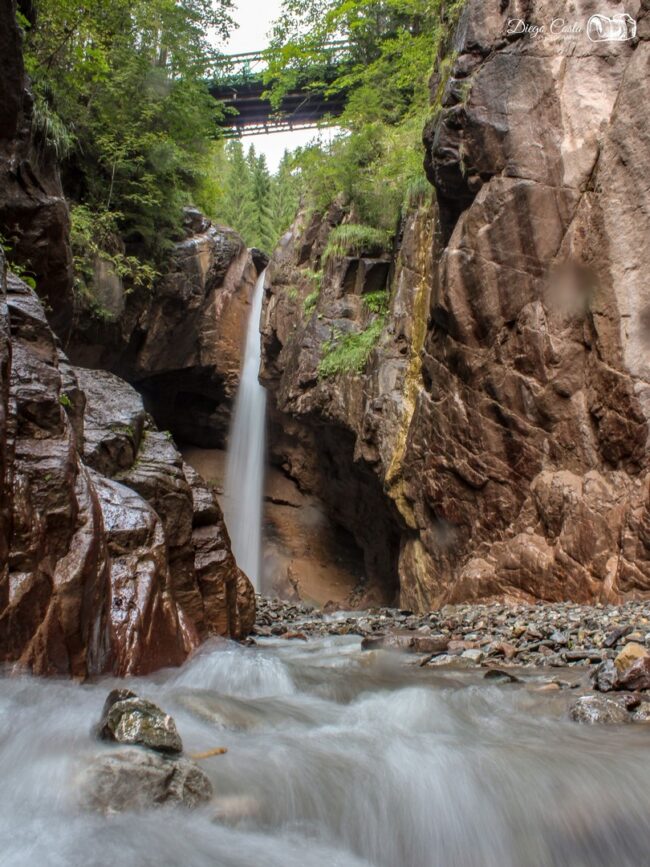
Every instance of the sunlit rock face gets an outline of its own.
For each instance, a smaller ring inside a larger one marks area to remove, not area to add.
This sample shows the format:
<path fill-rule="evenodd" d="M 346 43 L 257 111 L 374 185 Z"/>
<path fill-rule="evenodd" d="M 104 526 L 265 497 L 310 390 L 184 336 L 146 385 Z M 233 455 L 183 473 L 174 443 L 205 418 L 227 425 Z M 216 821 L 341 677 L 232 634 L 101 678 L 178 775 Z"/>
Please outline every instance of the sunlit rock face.
<path fill-rule="evenodd" d="M 297 224 L 275 256 L 265 314 L 265 373 L 278 413 L 274 452 L 289 472 L 322 495 L 367 550 L 367 573 L 396 589 L 402 606 L 420 609 L 450 601 L 488 597 L 609 599 L 650 591 L 650 537 L 648 443 L 650 343 L 648 269 L 650 130 L 643 108 L 650 95 L 649 19 L 638 3 L 624 10 L 637 20 L 636 39 L 590 42 L 585 31 L 591 13 L 618 14 L 621 4 L 580 2 L 560 13 L 583 31 L 550 32 L 559 13 L 551 2 L 491 4 L 469 0 L 454 38 L 452 63 L 441 64 L 432 81 L 434 114 L 424 133 L 426 171 L 435 188 L 434 206 L 410 215 L 399 233 L 389 280 L 391 294 L 386 326 L 363 375 L 318 379 L 318 363 L 334 325 L 343 331 L 363 323 L 363 281 L 348 279 L 351 261 L 329 262 L 317 306 L 311 317 L 302 312 L 303 285 L 299 265 L 317 266 L 329 230 L 344 217 L 334 211 L 308 226 Z M 355 479 L 372 477 L 381 507 L 370 509 L 380 521 L 351 506 Z M 547 26 L 543 35 L 520 34 L 512 18 Z M 323 449 L 337 471 L 319 478 L 314 470 Z M 387 538 L 380 556 L 391 574 L 379 576 L 371 561 Z M 362 255 L 354 265 L 357 274 L 368 269 Z"/>
<path fill-rule="evenodd" d="M 254 598 L 248 581 L 236 567 L 218 503 L 198 475 L 187 467 L 170 439 L 155 429 L 134 389 L 112 374 L 75 368 L 68 363 L 46 321 L 41 304 L 32 290 L 6 270 L 2 261 L 0 283 L 0 437 L 0 660 L 15 661 L 39 674 L 68 674 L 81 677 L 102 672 L 137 674 L 182 662 L 203 638 L 216 634 L 239 637 L 252 628 Z"/>

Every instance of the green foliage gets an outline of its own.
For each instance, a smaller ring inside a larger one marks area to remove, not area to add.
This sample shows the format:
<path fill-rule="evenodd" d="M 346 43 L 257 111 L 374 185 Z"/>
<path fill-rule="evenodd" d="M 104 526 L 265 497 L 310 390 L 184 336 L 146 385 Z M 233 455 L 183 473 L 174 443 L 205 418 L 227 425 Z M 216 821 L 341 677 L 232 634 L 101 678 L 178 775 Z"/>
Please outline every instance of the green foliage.
<path fill-rule="evenodd" d="M 320 293 L 320 288 L 317 288 L 306 296 L 303 302 L 303 310 L 306 315 L 311 315 L 315 309 L 317 305 Z"/>
<path fill-rule="evenodd" d="M 344 224 L 334 228 L 330 233 L 322 257 L 323 264 L 327 262 L 330 258 L 351 255 L 357 256 L 366 253 L 373 255 L 385 251 L 390 243 L 390 235 L 387 231 L 360 224 Z"/>
<path fill-rule="evenodd" d="M 71 408 L 72 404 L 70 397 L 66 393 L 62 392 L 59 396 L 59 404 L 65 408 Z"/>
<path fill-rule="evenodd" d="M 264 154 L 258 155 L 252 145 L 245 155 L 241 142 L 234 140 L 226 144 L 221 165 L 223 178 L 223 191 L 216 203 L 214 213 L 218 220 L 236 229 L 242 236 L 247 244 L 271 252 L 294 218 L 299 199 L 298 179 L 292 174 L 290 157 L 286 152 L 274 176 L 269 173 Z"/>
<path fill-rule="evenodd" d="M 323 344 L 323 354 L 318 367 L 319 378 L 330 378 L 339 374 L 358 374 L 363 372 L 372 351 L 380 338 L 385 322 L 385 316 L 380 316 L 372 321 L 365 329 L 359 332 L 352 332 L 343 334 L 339 331 L 335 332 L 330 340 Z"/>
<path fill-rule="evenodd" d="M 94 275 L 95 263 L 98 258 L 109 264 L 116 275 L 126 282 L 126 292 L 142 287 L 149 290 L 158 274 L 151 263 L 124 253 L 118 234 L 118 222 L 121 214 L 107 210 L 91 211 L 86 205 L 77 205 L 71 209 L 71 241 L 78 289 L 89 291 Z"/>
<path fill-rule="evenodd" d="M 432 192 L 432 187 L 423 172 L 422 174 L 411 179 L 407 185 L 404 193 L 403 206 L 403 210 L 408 211 L 425 202 L 431 200 Z"/>
<path fill-rule="evenodd" d="M 225 38 L 232 24 L 229 14 L 230 0 L 89 0 L 36 0 L 35 23 L 26 32 L 25 59 L 35 92 L 34 127 L 44 146 L 53 147 L 63 164 L 64 185 L 69 196 L 93 210 L 112 214 L 122 237 L 149 258 L 159 259 L 178 235 L 183 206 L 202 194 L 213 158 L 211 141 L 218 107 L 210 95 L 206 81 L 215 56 L 214 37 Z"/>
<path fill-rule="evenodd" d="M 41 94 L 36 92 L 33 105 L 32 116 L 32 128 L 36 141 L 40 141 L 47 147 L 53 150 L 58 161 L 65 159 L 73 151 L 75 144 L 75 138 L 59 116 Z"/>
<path fill-rule="evenodd" d="M 32 273 L 23 264 L 13 259 L 14 248 L 12 243 L 0 233 L 0 247 L 4 254 L 11 271 L 32 289 L 36 289 L 36 282 Z"/>
<path fill-rule="evenodd" d="M 389 302 L 389 294 L 387 290 L 382 290 L 363 295 L 362 298 L 363 303 L 370 312 L 377 314 L 384 315 L 388 312 Z"/>
<path fill-rule="evenodd" d="M 301 272 L 304 278 L 308 280 L 314 287 L 316 289 L 320 291 L 321 285 L 322 285 L 323 273 L 321 270 L 317 271 L 307 268 L 303 268 Z"/>
<path fill-rule="evenodd" d="M 307 77 L 314 87 L 325 87 L 329 93 L 345 92 L 346 105 L 339 123 L 346 130 L 328 146 L 313 145 L 298 152 L 293 162 L 300 171 L 307 206 L 322 213 L 335 198 L 342 198 L 355 212 L 360 222 L 393 231 L 400 211 L 414 199 L 410 194 L 405 198 L 405 190 L 421 190 L 426 182 L 422 165 L 421 130 L 430 113 L 428 79 L 434 63 L 457 20 L 464 0 L 305 0 L 284 0 L 282 14 L 274 29 L 271 53 L 266 78 L 272 98 L 278 105 L 283 96 Z M 327 45 L 335 40 L 345 43 L 334 50 Z"/>

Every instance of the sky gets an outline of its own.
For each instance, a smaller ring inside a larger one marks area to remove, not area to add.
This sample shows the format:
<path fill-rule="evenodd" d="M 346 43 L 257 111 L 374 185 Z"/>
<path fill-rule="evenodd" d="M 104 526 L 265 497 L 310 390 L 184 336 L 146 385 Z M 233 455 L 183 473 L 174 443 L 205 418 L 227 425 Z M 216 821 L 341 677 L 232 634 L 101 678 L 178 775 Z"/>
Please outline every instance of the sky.
<path fill-rule="evenodd" d="M 237 0 L 236 9 L 233 15 L 239 26 L 233 33 L 223 51 L 230 53 L 237 53 L 262 49 L 268 44 L 268 35 L 273 21 L 280 13 L 282 0 Z M 291 131 L 264 135 L 248 136 L 241 139 L 244 147 L 254 144 L 257 151 L 265 154 L 269 167 L 272 171 L 276 169 L 285 149 L 292 149 L 305 144 L 318 137 L 327 141 L 335 131 L 324 130 L 320 131 L 312 129 Z"/>

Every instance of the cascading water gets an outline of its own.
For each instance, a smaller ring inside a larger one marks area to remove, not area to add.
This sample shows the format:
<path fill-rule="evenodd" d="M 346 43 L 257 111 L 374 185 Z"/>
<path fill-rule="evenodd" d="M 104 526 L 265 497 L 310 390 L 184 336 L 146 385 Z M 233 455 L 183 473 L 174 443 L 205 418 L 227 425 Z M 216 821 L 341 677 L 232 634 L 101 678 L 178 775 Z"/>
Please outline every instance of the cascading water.
<path fill-rule="evenodd" d="M 84 684 L 17 676 L 0 679 L 0 864 L 4 867 L 250 867 L 599 867 L 637 867 L 648 863 L 648 817 L 650 813 L 650 737 L 646 725 L 584 726 L 569 721 L 566 711 L 569 689 L 539 693 L 544 676 L 534 670 L 520 669 L 521 683 L 506 684 L 484 680 L 482 669 L 426 670 L 381 651 L 361 652 L 359 637 L 343 636 L 306 642 L 258 637 L 256 648 L 208 644 L 181 669 L 159 672 L 155 677 Z M 198 760 L 214 785 L 215 800 L 197 811 L 163 808 L 106 816 L 89 813 L 78 778 L 97 754 L 110 755 L 125 748 L 96 740 L 92 731 L 110 687 L 125 685 L 173 714 L 187 754 L 226 746 L 228 753 Z M 574 682 L 585 676 L 569 668 L 560 674 Z"/>
<path fill-rule="evenodd" d="M 225 484 L 225 516 L 234 554 L 239 566 L 248 576 L 257 591 L 261 588 L 262 505 L 265 452 L 265 429 L 266 393 L 258 378 L 261 356 L 259 324 L 262 306 L 265 275 L 265 270 L 259 276 L 254 291 L 247 331 L 244 357 L 229 440 Z"/>

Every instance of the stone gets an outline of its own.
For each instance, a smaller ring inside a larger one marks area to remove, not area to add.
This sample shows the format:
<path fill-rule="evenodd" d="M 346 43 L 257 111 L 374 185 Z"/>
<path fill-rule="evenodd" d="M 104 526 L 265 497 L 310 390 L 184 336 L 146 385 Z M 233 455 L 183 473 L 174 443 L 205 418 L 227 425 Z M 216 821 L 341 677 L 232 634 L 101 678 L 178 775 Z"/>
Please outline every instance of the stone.
<path fill-rule="evenodd" d="M 484 679 L 491 681 L 498 682 L 520 683 L 521 679 L 509 672 L 499 669 L 489 669 L 485 672 Z"/>
<path fill-rule="evenodd" d="M 587 724 L 624 724 L 630 722 L 630 716 L 625 708 L 615 700 L 595 695 L 587 695 L 576 699 L 570 706 L 569 712 L 570 718 L 576 722 Z"/>
<path fill-rule="evenodd" d="M 442 653 L 447 650 L 448 640 L 445 636 L 413 635 L 406 633 L 390 633 L 385 635 L 363 637 L 361 644 L 361 650 L 389 649 L 415 653 Z"/>
<path fill-rule="evenodd" d="M 79 782 L 81 805 L 88 809 L 105 813 L 117 813 L 127 811 L 137 811 L 164 806 L 180 806 L 188 808 L 195 808 L 209 802 L 214 791 L 208 777 L 194 762 L 181 758 L 171 758 L 152 752 L 133 748 L 96 757 L 84 771 Z"/>
<path fill-rule="evenodd" d="M 114 690 L 108 696 L 105 703 L 98 728 L 99 738 L 123 744 L 141 746 L 164 754 L 177 754 L 182 752 L 183 746 L 173 718 L 160 709 L 157 705 L 126 690 Z"/>
<path fill-rule="evenodd" d="M 634 663 L 639 659 L 650 658 L 650 652 L 642 645 L 634 642 L 625 645 L 624 647 L 615 658 L 614 663 L 619 673 L 623 673 Z"/>
<path fill-rule="evenodd" d="M 603 642 L 604 646 L 608 648 L 614 647 L 617 643 L 632 631 L 632 627 L 628 623 L 628 625 L 616 628 L 607 634 Z"/>
<path fill-rule="evenodd" d="M 485 654 L 482 650 L 475 648 L 471 648 L 462 652 L 461 657 L 462 659 L 466 659 L 472 662 L 477 664 L 481 662 L 485 656 Z"/>
<path fill-rule="evenodd" d="M 650 723 L 650 702 L 646 701 L 642 701 L 632 712 L 632 720 L 635 722 Z"/>
<path fill-rule="evenodd" d="M 619 675 L 617 688 L 634 691 L 643 690 L 650 690 L 650 655 L 645 657 L 637 659 L 623 671 Z"/>
<path fill-rule="evenodd" d="M 593 682 L 596 689 L 601 692 L 608 692 L 618 688 L 618 672 L 613 660 L 607 659 L 598 666 L 593 675 Z"/>

